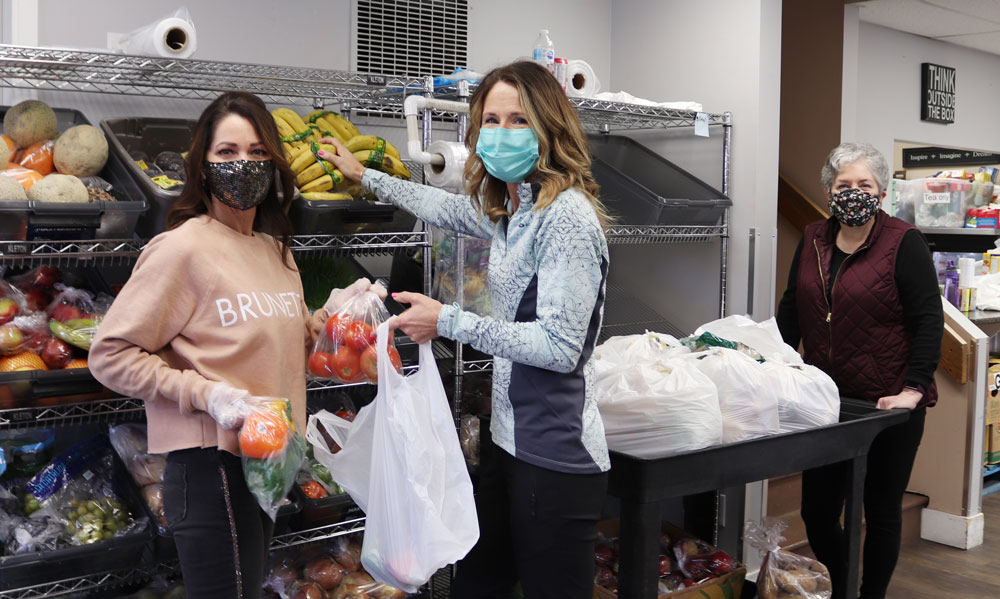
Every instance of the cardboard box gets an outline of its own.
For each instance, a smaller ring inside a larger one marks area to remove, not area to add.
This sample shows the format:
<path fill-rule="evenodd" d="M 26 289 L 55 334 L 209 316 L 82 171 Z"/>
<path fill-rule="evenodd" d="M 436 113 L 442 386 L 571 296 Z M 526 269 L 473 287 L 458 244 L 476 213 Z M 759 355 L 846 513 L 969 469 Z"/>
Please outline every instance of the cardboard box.
<path fill-rule="evenodd" d="M 987 464 L 995 464 L 1000 463 L 1000 425 L 994 424 L 989 427 L 988 443 L 989 449 L 987 460 Z"/>
<path fill-rule="evenodd" d="M 986 409 L 985 418 L 986 424 L 991 425 L 1000 423 L 1000 358 L 994 357 L 990 357 L 987 378 L 988 387 L 986 397 Z"/>
<path fill-rule="evenodd" d="M 657 599 L 728 599 L 740 597 L 746 575 L 746 566 L 734 561 L 734 570 L 717 578 L 708 579 L 694 586 L 669 593 L 659 594 Z M 599 522 L 597 528 L 599 534 L 606 538 L 615 538 L 619 536 L 620 523 L 618 519 L 612 519 Z M 662 522 L 662 530 L 675 540 L 679 539 L 696 537 L 667 522 Z M 617 599 L 617 594 L 595 584 L 593 599 Z"/>

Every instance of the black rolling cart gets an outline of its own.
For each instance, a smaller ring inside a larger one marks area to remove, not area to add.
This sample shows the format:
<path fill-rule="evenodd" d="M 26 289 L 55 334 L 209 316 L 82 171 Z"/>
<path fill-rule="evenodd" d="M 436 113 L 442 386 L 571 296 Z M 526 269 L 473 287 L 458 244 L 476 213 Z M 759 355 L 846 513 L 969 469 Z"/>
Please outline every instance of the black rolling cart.
<path fill-rule="evenodd" d="M 873 439 L 886 428 L 905 422 L 910 417 L 907 410 L 878 411 L 870 402 L 843 399 L 839 423 L 813 429 L 749 440 L 661 458 L 640 458 L 612 451 L 608 493 L 621 499 L 621 549 L 618 596 L 622 599 L 656 599 L 660 527 L 660 500 L 723 489 L 742 520 L 743 486 L 747 483 L 838 462 L 851 462 L 849 481 L 853 490 L 846 498 L 845 529 L 849 534 L 847 588 L 857 587 L 861 539 L 862 484 L 865 476 L 867 455 Z M 723 546 L 729 552 L 736 548 Z"/>

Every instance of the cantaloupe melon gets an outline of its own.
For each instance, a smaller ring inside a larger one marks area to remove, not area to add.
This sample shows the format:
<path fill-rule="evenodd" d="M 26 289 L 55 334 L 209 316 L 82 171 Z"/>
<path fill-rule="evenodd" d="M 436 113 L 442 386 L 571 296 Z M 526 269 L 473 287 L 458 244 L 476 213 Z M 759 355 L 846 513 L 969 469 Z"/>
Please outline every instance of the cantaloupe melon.
<path fill-rule="evenodd" d="M 10 108 L 4 116 L 3 127 L 4 133 L 14 141 L 17 146 L 23 148 L 39 142 L 54 138 L 57 131 L 57 125 L 55 113 L 46 103 L 36 100 L 25 100 Z"/>
<path fill-rule="evenodd" d="M 0 201 L 25 201 L 28 199 L 27 194 L 23 186 L 15 178 L 4 175 L 0 172 Z"/>
<path fill-rule="evenodd" d="M 10 147 L 4 142 L 0 141 L 0 169 L 5 169 L 12 156 L 12 152 Z"/>
<path fill-rule="evenodd" d="M 77 125 L 62 133 L 55 142 L 53 158 L 55 167 L 60 173 L 83 177 L 96 175 L 103 169 L 108 157 L 108 143 L 103 133 L 98 129 L 90 125 Z"/>
<path fill-rule="evenodd" d="M 52 174 L 43 178 L 32 186 L 28 192 L 29 199 L 41 202 L 62 202 L 85 203 L 89 202 L 89 195 L 86 187 L 80 179 L 72 175 Z"/>

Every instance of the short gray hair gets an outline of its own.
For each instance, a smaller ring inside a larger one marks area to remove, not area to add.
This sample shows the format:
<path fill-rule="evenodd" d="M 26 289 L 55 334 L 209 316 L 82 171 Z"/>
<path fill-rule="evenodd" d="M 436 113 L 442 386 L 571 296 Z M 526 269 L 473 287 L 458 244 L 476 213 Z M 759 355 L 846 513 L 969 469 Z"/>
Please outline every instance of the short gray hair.
<path fill-rule="evenodd" d="M 889 167 L 883 154 L 873 146 L 867 143 L 844 142 L 833 149 L 827 157 L 821 172 L 821 182 L 825 190 L 829 193 L 836 177 L 842 169 L 860 159 L 865 159 L 869 169 L 876 180 L 880 193 L 886 190 L 889 180 Z"/>

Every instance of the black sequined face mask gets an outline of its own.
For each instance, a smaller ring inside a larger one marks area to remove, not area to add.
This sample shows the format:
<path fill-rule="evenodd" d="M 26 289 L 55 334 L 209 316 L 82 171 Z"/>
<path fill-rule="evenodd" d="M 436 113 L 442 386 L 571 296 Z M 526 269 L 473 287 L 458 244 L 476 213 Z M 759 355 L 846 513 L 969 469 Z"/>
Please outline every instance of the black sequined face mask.
<path fill-rule="evenodd" d="M 258 206 L 263 202 L 273 181 L 275 167 L 272 160 L 254 161 L 246 160 L 225 162 L 204 162 L 205 180 L 210 194 L 217 198 L 224 204 L 233 208 L 245 211 Z"/>

